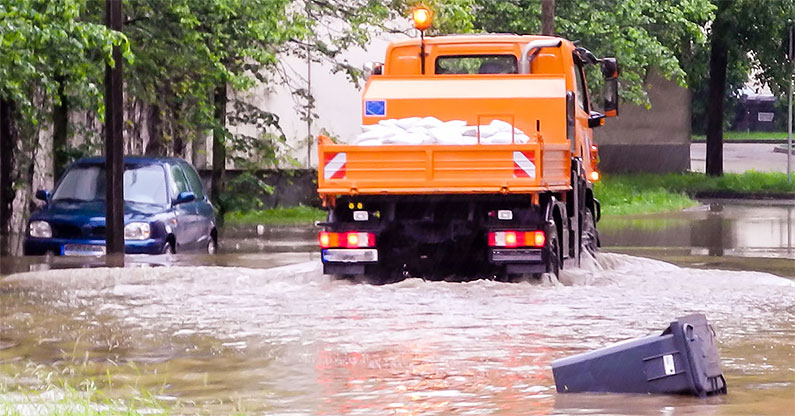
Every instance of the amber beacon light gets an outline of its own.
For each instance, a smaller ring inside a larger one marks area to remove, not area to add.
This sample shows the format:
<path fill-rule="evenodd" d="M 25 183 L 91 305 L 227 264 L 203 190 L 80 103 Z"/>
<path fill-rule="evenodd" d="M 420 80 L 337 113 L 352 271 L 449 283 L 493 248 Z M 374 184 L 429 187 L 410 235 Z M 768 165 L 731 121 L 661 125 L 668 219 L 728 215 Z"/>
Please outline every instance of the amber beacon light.
<path fill-rule="evenodd" d="M 431 10 L 425 6 L 419 6 L 412 9 L 412 17 L 414 24 L 415 28 L 421 31 L 424 31 L 431 27 L 433 14 Z"/>

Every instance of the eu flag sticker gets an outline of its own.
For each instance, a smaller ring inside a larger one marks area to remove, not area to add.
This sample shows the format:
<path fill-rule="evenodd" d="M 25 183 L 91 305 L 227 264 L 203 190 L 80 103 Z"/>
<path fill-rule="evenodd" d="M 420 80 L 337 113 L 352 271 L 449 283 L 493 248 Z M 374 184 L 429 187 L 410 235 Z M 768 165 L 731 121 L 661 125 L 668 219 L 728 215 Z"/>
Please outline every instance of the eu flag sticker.
<path fill-rule="evenodd" d="M 365 101 L 365 116 L 376 117 L 386 116 L 386 102 L 382 100 L 376 101 Z"/>

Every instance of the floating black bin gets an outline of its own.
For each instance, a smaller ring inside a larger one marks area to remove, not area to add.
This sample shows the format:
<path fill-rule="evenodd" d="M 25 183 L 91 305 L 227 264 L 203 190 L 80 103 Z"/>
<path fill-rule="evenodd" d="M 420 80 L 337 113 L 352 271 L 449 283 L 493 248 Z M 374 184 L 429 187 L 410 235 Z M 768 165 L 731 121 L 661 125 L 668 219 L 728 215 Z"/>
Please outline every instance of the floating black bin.
<path fill-rule="evenodd" d="M 695 314 L 676 319 L 661 335 L 631 340 L 590 352 L 553 361 L 552 368 L 558 393 L 589 392 L 636 393 L 683 394 L 702 396 L 727 393 L 725 378 L 722 374 L 713 331 L 703 314 Z"/>

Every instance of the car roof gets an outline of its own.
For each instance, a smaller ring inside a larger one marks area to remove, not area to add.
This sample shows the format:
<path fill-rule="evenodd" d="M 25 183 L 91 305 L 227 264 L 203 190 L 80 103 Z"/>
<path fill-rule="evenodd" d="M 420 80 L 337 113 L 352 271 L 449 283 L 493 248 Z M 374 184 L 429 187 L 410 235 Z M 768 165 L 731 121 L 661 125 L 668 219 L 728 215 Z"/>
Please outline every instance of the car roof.
<path fill-rule="evenodd" d="M 124 164 L 137 165 L 155 165 L 184 163 L 188 163 L 182 159 L 173 157 L 157 157 L 135 156 L 124 156 Z M 105 163 L 105 157 L 85 157 L 87 158 L 82 158 L 75 162 L 76 165 L 100 165 Z"/>

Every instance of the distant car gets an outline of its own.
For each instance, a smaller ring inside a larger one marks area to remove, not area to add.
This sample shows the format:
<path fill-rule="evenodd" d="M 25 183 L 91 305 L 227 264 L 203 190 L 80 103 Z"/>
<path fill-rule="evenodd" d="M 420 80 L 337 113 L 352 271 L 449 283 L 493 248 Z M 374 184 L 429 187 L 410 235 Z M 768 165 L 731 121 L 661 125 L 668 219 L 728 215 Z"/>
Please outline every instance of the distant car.
<path fill-rule="evenodd" d="M 217 233 L 214 212 L 195 169 L 182 159 L 174 158 L 126 157 L 124 161 L 124 230 L 125 250 L 126 254 L 154 254 L 196 251 L 215 254 L 217 246 Z M 105 253 L 106 224 L 105 217 L 105 158 L 83 158 L 69 166 L 58 182 L 54 191 L 38 190 L 36 197 L 46 202 L 45 206 L 31 215 L 23 247 L 25 255 L 101 255 Z"/>

